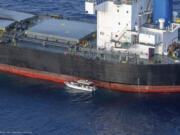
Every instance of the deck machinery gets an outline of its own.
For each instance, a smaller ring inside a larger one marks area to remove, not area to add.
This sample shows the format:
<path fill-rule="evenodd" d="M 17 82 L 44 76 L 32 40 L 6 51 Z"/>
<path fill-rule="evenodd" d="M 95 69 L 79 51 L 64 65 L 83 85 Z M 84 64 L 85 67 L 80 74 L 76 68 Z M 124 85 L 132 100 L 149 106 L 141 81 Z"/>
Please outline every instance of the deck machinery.
<path fill-rule="evenodd" d="M 83 80 L 87 80 L 94 82 L 95 86 L 116 90 L 120 90 L 136 92 L 180 92 L 180 45 L 178 39 L 178 30 L 180 26 L 179 22 L 178 13 L 173 10 L 172 0 L 165 0 L 161 1 L 157 0 L 100 0 L 96 1 L 89 0 L 85 2 L 85 9 L 88 14 L 97 14 L 97 23 L 84 22 L 65 18 L 61 15 L 45 15 L 34 13 L 27 13 L 9 10 L 0 8 L 0 70 L 35 78 L 49 80 L 57 82 L 61 82 Z"/>

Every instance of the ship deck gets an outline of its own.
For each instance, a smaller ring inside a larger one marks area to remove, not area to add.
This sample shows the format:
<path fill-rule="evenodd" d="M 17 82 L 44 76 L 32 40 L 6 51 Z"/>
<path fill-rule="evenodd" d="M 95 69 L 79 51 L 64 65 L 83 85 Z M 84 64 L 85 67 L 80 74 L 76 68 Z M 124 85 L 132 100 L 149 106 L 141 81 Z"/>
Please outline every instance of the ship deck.
<path fill-rule="evenodd" d="M 69 55 L 77 55 L 88 59 L 99 60 L 118 63 L 129 64 L 179 64 L 180 59 L 176 57 L 156 55 L 150 59 L 145 59 L 139 58 L 139 56 L 135 54 L 131 54 L 129 53 L 116 51 L 108 52 L 104 50 L 97 50 L 96 45 L 96 24 L 78 21 L 66 19 L 57 19 L 56 15 L 55 18 L 51 16 L 38 16 L 31 14 L 21 13 L 19 12 L 6 10 L 6 14 L 4 13 L 0 13 L 0 19 L 4 19 L 5 25 L 2 25 L 1 29 L 5 29 L 7 30 L 4 35 L 2 35 L 1 39 L 1 44 L 6 45 L 17 47 L 27 48 L 44 51 L 56 53 L 61 53 Z M 14 20 L 23 21 L 23 24 L 20 24 Z M 6 15 L 6 20 L 5 18 Z"/>
<path fill-rule="evenodd" d="M 160 64 L 178 64 L 177 61 L 178 58 L 171 57 L 167 56 L 156 55 L 150 59 L 149 60 L 145 59 L 142 59 L 137 56 L 128 54 L 120 53 L 111 53 L 103 51 L 97 51 L 97 50 L 93 45 L 95 44 L 89 45 L 89 46 L 85 48 L 81 47 L 78 49 L 73 48 L 72 46 L 64 43 L 58 44 L 58 46 L 50 44 L 49 46 L 48 44 L 44 46 L 42 41 L 42 43 L 41 43 L 26 41 L 17 41 L 15 46 L 11 43 L 6 45 L 16 47 L 27 48 L 31 49 L 38 50 L 55 53 L 60 53 L 66 55 L 71 55 L 84 57 L 88 59 L 96 60 L 100 60 L 109 62 L 113 63 L 132 64 L 141 64 L 145 65 L 149 64 L 153 65 Z M 97 41 L 92 41 L 95 42 Z M 69 48 L 72 47 L 71 49 Z"/>

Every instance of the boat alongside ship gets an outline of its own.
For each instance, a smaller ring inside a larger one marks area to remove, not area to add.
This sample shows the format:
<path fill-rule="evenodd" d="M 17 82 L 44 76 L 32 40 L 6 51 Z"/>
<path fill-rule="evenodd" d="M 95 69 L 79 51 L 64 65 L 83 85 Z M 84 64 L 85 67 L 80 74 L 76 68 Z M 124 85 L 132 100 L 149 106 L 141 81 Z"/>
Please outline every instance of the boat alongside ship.
<path fill-rule="evenodd" d="M 92 4 L 97 6 L 98 18 L 98 24 L 84 22 L 66 19 L 62 17 L 37 15 L 1 9 L 0 18 L 1 33 L 0 54 L 0 70 L 34 78 L 49 80 L 57 82 L 72 82 L 80 80 L 88 80 L 94 82 L 96 87 L 103 87 L 109 89 L 136 92 L 180 92 L 180 60 L 177 56 L 179 48 L 179 43 L 177 39 L 179 24 L 172 22 L 172 26 L 166 23 L 166 20 L 161 19 L 163 24 L 147 24 L 144 22 L 150 19 L 146 18 L 140 23 L 145 23 L 140 26 L 135 26 L 129 29 L 126 26 L 125 29 L 117 27 L 123 31 L 110 31 L 112 37 L 105 36 L 111 29 L 106 30 L 106 26 L 100 25 L 103 19 L 109 18 L 108 9 L 106 17 L 102 15 L 105 11 L 102 10 L 103 4 L 110 6 L 114 6 L 117 8 L 116 12 L 135 6 L 142 5 L 145 10 L 151 0 L 141 0 L 137 1 L 121 1 L 122 3 L 107 1 L 97 4 Z M 151 17 L 152 11 L 150 13 L 152 6 L 148 7 L 149 12 L 141 12 Z M 87 1 L 87 5 L 92 3 L 91 1 Z M 140 14 L 135 13 L 135 16 L 140 16 Z M 108 23 L 109 27 L 110 26 L 115 24 Z M 129 9 L 128 13 L 132 11 Z M 118 22 L 122 20 L 117 20 Z"/>
<path fill-rule="evenodd" d="M 76 80 L 78 81 L 70 82 L 66 82 L 64 83 L 67 87 L 79 90 L 90 92 L 94 93 L 96 91 L 96 87 L 91 85 L 94 84 L 94 83 L 87 80 Z"/>

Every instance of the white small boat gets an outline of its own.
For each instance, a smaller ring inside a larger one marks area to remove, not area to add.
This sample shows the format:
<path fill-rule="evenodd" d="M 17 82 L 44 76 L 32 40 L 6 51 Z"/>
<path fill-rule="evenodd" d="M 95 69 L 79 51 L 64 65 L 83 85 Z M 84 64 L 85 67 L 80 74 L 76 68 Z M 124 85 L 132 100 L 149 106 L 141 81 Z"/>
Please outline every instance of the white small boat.
<path fill-rule="evenodd" d="M 91 84 L 87 82 L 87 81 L 86 79 L 86 83 L 81 83 L 83 82 L 85 82 L 81 80 L 82 81 L 78 80 L 80 81 L 74 82 L 65 82 L 65 85 L 68 87 L 75 89 L 83 90 L 84 91 L 95 92 L 96 91 L 96 87 L 92 86 L 89 85 L 93 84 L 91 81 Z"/>

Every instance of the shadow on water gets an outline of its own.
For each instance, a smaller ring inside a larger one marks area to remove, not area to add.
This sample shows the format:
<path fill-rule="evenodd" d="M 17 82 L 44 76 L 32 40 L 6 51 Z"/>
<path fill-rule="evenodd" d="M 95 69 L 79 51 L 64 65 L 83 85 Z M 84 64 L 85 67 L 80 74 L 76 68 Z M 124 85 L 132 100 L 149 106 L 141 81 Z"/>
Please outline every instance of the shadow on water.
<path fill-rule="evenodd" d="M 35 134 L 65 134 L 81 135 L 88 134 L 101 134 L 135 135 L 179 135 L 180 133 L 180 110 L 180 93 L 159 93 L 154 94 L 140 93 L 130 93 L 110 90 L 99 88 L 97 92 L 93 95 L 90 93 L 65 88 L 63 84 L 56 83 L 11 75 L 7 73 L 0 73 L 0 122 L 1 120 L 0 130 L 21 131 L 31 131 Z"/>

